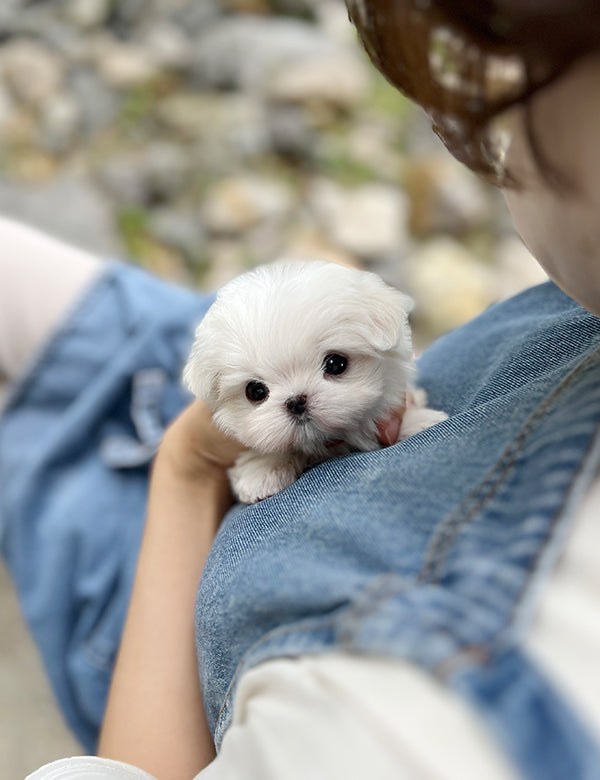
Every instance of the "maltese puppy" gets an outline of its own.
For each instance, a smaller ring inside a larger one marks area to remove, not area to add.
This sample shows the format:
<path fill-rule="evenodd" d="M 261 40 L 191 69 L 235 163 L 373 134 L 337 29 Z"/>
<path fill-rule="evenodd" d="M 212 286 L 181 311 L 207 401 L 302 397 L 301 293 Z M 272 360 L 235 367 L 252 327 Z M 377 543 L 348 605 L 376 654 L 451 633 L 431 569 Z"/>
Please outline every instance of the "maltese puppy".
<path fill-rule="evenodd" d="M 380 448 L 378 428 L 393 410 L 405 408 L 397 439 L 403 439 L 446 418 L 444 413 L 425 408 L 424 392 L 411 389 L 414 365 L 408 314 L 412 306 L 411 298 L 388 286 L 376 275 L 325 262 L 280 262 L 256 269 L 237 278 L 224 287 L 198 327 L 191 355 L 184 371 L 184 382 L 191 392 L 210 406 L 216 426 L 248 447 L 228 472 L 233 490 L 242 503 L 255 503 L 291 485 L 307 468 L 332 456 Z"/>

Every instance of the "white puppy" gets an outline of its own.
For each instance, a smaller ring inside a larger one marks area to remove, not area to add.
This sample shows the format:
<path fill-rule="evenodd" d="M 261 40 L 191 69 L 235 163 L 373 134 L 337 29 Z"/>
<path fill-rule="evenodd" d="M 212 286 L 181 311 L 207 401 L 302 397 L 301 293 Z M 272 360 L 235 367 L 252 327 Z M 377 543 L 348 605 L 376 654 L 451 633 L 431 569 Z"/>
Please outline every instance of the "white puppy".
<path fill-rule="evenodd" d="M 248 447 L 229 472 L 232 488 L 242 502 L 255 503 L 291 485 L 306 468 L 335 455 L 378 449 L 377 426 L 393 410 L 407 405 L 398 437 L 403 439 L 446 418 L 446 414 L 426 409 L 423 394 L 410 392 L 414 366 L 408 315 L 413 303 L 409 297 L 385 284 L 377 275 L 319 261 L 298 263 L 282 262 L 260 267 L 237 278 L 224 287 L 196 331 L 195 342 L 183 375 L 186 386 L 210 406 L 216 426 Z"/>

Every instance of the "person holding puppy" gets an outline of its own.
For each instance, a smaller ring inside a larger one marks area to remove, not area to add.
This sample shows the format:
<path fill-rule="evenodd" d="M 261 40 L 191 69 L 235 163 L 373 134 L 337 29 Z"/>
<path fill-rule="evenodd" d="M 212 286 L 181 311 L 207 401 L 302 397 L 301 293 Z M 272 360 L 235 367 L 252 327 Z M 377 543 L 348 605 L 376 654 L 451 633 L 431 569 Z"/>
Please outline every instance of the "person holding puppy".
<path fill-rule="evenodd" d="M 424 106 L 453 154 L 503 187 L 519 232 L 554 281 L 502 303 L 432 346 L 419 361 L 419 380 L 434 407 L 448 412 L 450 418 L 393 446 L 330 460 L 312 469 L 287 490 L 253 506 L 228 512 L 231 501 L 226 475 L 241 447 L 215 429 L 205 406 L 194 402 L 169 426 L 156 457 L 137 572 L 99 744 L 100 759 L 73 759 L 44 768 L 31 777 L 148 777 L 135 766 L 159 778 L 337 778 L 592 778 L 600 776 L 600 714 L 596 662 L 600 639 L 597 570 L 600 451 L 600 278 L 600 156 L 595 139 L 600 122 L 600 14 L 595 0 L 349 0 L 350 14 L 373 61 L 390 80 Z M 89 527 L 73 524 L 52 547 L 51 526 L 41 527 L 42 507 L 59 529 L 59 517 L 88 495 L 80 478 L 70 483 L 69 504 L 60 504 L 51 478 L 81 450 L 73 428 L 67 442 L 44 441 L 25 474 L 17 470 L 19 451 L 3 469 L 14 478 L 4 499 L 3 546 L 25 604 L 72 721 L 91 739 L 133 575 L 137 525 L 111 525 L 117 497 L 127 496 L 131 510 L 143 502 L 144 472 L 112 472 L 102 499 L 108 528 L 99 530 L 104 561 L 87 570 Z M 180 403 L 149 359 L 165 358 L 161 332 L 170 328 L 172 345 L 183 339 L 173 322 L 148 335 L 142 332 L 144 306 L 122 309 L 134 297 L 154 312 L 163 287 L 139 275 L 113 271 L 99 279 L 89 270 L 87 305 L 76 312 L 6 407 L 0 431 L 0 456 L 34 425 L 24 402 L 36 400 L 49 415 L 66 408 L 70 419 L 101 441 L 106 462 L 140 464 L 153 444 L 157 392 L 162 388 L 173 409 Z M 77 355 L 117 305 L 128 349 L 110 357 L 92 351 L 86 360 L 99 382 L 72 398 L 51 369 Z M 61 593 L 74 609 L 62 636 L 47 627 L 55 617 L 42 597 L 38 574 L 48 590 L 47 558 L 57 545 L 81 552 Z M 125 378 L 135 354 L 135 425 L 139 441 L 123 435 Z M 178 313 L 196 317 L 204 305 L 179 292 Z M 89 484 L 109 476 L 90 455 L 83 459 Z M 34 566 L 25 558 L 37 534 L 48 544 Z M 396 430 L 399 422 L 391 417 L 381 434 Z M 105 366 L 120 359 L 116 375 Z M 35 483 L 35 495 L 18 493 Z"/>

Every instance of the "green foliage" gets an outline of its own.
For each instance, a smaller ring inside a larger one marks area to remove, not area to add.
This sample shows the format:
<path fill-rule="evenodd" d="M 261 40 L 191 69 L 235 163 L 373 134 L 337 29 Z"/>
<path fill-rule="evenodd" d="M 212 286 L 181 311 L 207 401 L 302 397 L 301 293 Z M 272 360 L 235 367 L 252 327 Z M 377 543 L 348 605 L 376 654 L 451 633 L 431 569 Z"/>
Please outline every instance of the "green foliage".
<path fill-rule="evenodd" d="M 368 100 L 367 107 L 381 115 L 393 119 L 401 124 L 409 120 L 416 109 L 411 100 L 405 96 L 397 89 L 393 86 L 379 73 L 375 72 L 373 76 L 372 86 Z"/>
<path fill-rule="evenodd" d="M 365 163 L 354 158 L 342 148 L 335 148 L 327 151 L 320 161 L 320 170 L 324 175 L 329 177 L 341 185 L 351 187 L 370 183 L 374 181 L 376 177 L 372 169 Z"/>
<path fill-rule="evenodd" d="M 130 257 L 143 262 L 148 242 L 148 220 L 147 215 L 144 209 L 137 207 L 124 207 L 117 213 L 117 220 L 119 232 L 127 252 Z"/>

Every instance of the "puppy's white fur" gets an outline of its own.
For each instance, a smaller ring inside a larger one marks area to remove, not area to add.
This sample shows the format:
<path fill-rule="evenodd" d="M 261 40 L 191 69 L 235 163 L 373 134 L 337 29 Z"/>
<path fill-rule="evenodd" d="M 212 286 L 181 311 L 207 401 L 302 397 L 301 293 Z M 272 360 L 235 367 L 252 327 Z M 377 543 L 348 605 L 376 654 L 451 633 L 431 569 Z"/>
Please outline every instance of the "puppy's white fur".
<path fill-rule="evenodd" d="M 424 400 L 409 392 L 414 371 L 408 314 L 413 304 L 409 297 L 385 284 L 377 275 L 323 262 L 278 262 L 244 274 L 224 287 L 196 331 L 195 342 L 183 375 L 186 386 L 210 406 L 216 425 L 248 447 L 228 473 L 235 493 L 245 503 L 253 503 L 290 486 L 307 467 L 337 454 L 378 449 L 377 426 L 393 409 L 406 405 L 410 395 L 414 400 L 404 417 L 399 438 L 405 438 L 446 418 L 445 414 L 426 409 Z M 323 369 L 329 355 L 344 356 L 348 366 L 338 376 Z M 260 402 L 249 400 L 245 391 L 250 382 L 259 382 L 268 389 L 268 396 Z M 290 411 L 288 401 L 302 397 L 306 409 L 301 413 Z"/>

